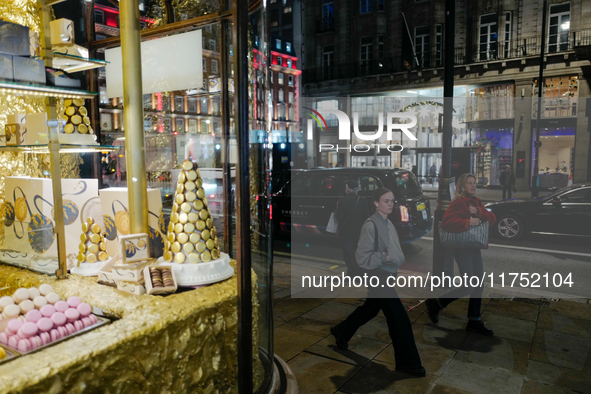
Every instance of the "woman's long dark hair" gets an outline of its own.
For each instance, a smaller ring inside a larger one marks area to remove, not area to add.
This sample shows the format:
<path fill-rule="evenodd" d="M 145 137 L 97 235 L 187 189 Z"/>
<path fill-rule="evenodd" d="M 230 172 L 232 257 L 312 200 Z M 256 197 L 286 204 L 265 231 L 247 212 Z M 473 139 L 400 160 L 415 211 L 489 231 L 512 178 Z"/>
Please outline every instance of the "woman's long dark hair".
<path fill-rule="evenodd" d="M 380 198 L 384 195 L 391 192 L 392 191 L 386 188 L 382 187 L 375 190 L 372 197 L 374 202 L 379 202 Z"/>

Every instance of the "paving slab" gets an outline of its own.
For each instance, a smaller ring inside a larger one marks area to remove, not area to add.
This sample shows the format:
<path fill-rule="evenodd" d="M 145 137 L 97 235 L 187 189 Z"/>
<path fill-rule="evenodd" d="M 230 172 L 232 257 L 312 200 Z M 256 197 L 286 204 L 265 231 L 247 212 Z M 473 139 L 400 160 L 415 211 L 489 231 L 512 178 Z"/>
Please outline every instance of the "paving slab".
<path fill-rule="evenodd" d="M 274 352 L 286 361 L 287 361 L 293 358 L 310 346 L 324 338 L 321 336 L 308 334 L 303 332 L 293 331 L 281 327 L 274 329 Z"/>
<path fill-rule="evenodd" d="M 532 321 L 508 317 L 495 313 L 486 313 L 482 315 L 482 319 L 486 324 L 487 328 L 492 329 L 495 336 L 531 343 L 533 339 L 536 326 L 536 323 Z"/>
<path fill-rule="evenodd" d="M 530 359 L 543 362 L 557 366 L 569 368 L 579 371 L 584 369 L 586 360 L 588 359 L 591 349 L 591 338 L 585 338 L 568 334 L 552 331 L 537 329 L 535 332 Z"/>
<path fill-rule="evenodd" d="M 551 311 L 556 312 L 564 316 L 585 320 L 591 320 L 591 309 L 588 304 L 585 304 L 580 302 L 564 300 L 560 300 L 557 302 L 551 302 L 548 307 L 541 307 L 546 308 Z"/>
<path fill-rule="evenodd" d="M 591 375 L 590 371 L 586 371 L 586 373 L 568 368 L 561 367 L 541 362 L 530 360 L 528 365 L 526 377 L 529 380 L 563 389 L 571 390 L 580 393 L 591 393 L 591 385 L 589 379 Z"/>
<path fill-rule="evenodd" d="M 306 348 L 306 352 L 329 358 L 354 365 L 362 366 L 368 363 L 389 345 L 386 343 L 365 338 L 358 336 L 354 336 L 349 342 L 349 350 L 342 350 L 336 347 L 334 337 L 331 335 Z"/>
<path fill-rule="evenodd" d="M 386 319 L 378 316 L 373 319 L 358 329 L 355 335 L 374 340 L 386 343 L 390 343 L 391 339 L 389 333 Z"/>
<path fill-rule="evenodd" d="M 332 300 L 314 308 L 303 314 L 301 317 L 333 324 L 334 325 L 339 323 L 347 318 L 356 308 L 356 306 L 339 302 L 336 300 Z"/>
<path fill-rule="evenodd" d="M 526 379 L 523 386 L 521 394 L 575 394 L 575 392 L 571 390 L 559 388 L 559 387 L 549 385 L 533 381 L 528 380 Z"/>
<path fill-rule="evenodd" d="M 561 315 L 554 311 L 545 308 L 540 311 L 540 313 L 536 328 L 574 335 L 587 338 L 591 338 L 591 321 Z M 591 306 L 587 307 L 591 308 Z"/>
<path fill-rule="evenodd" d="M 436 382 L 440 385 L 455 388 L 477 394 L 517 394 L 521 392 L 524 376 L 504 370 L 461 361 L 453 359 L 449 364 L 442 375 Z"/>
<path fill-rule="evenodd" d="M 340 362 L 311 354 L 307 353 L 302 353 L 288 362 L 289 367 L 291 368 L 297 379 L 300 394 L 331 394 L 335 392 L 356 374 L 362 368 L 349 364 Z"/>
<path fill-rule="evenodd" d="M 287 297 L 280 299 L 275 301 L 273 309 L 274 316 L 278 317 L 285 321 L 289 321 L 296 318 L 305 313 L 323 304 L 315 299 L 302 299 Z"/>
<path fill-rule="evenodd" d="M 452 359 L 456 353 L 456 352 L 439 347 L 427 345 L 422 343 L 417 343 L 417 347 L 420 355 L 422 364 L 429 374 L 439 376 Z M 395 365 L 394 350 L 392 346 L 388 346 L 379 354 L 375 357 L 374 361 L 386 362 Z"/>
<path fill-rule="evenodd" d="M 432 390 L 427 392 L 430 394 L 471 394 L 471 392 L 455 388 L 444 386 L 437 384 L 431 389 Z"/>
<path fill-rule="evenodd" d="M 388 393 L 415 394 L 424 393 L 428 391 L 429 387 L 434 383 L 436 376 L 428 374 L 425 378 L 416 378 L 394 371 L 394 365 L 383 362 L 373 361 L 365 367 L 341 388 L 341 391 L 352 394 L 384 394 Z"/>
<path fill-rule="evenodd" d="M 492 368 L 496 368 L 520 374 L 525 375 L 529 357 L 530 343 L 511 340 L 495 336 L 493 337 L 484 336 L 474 333 L 470 333 L 461 347 L 454 359 L 456 360 Z"/>
<path fill-rule="evenodd" d="M 469 333 L 465 329 L 466 325 L 466 321 L 441 316 L 438 325 L 432 324 L 425 313 L 413 325 L 413 332 L 416 342 L 441 347 L 445 349 L 455 351 L 459 349 Z"/>
<path fill-rule="evenodd" d="M 512 318 L 533 321 L 537 320 L 540 307 L 536 305 L 500 299 L 491 299 L 484 309 L 484 313 L 490 313 Z"/>
<path fill-rule="evenodd" d="M 330 329 L 333 324 L 302 318 L 297 318 L 284 324 L 282 327 L 293 331 L 297 331 L 320 336 L 325 337 L 330 334 Z"/>

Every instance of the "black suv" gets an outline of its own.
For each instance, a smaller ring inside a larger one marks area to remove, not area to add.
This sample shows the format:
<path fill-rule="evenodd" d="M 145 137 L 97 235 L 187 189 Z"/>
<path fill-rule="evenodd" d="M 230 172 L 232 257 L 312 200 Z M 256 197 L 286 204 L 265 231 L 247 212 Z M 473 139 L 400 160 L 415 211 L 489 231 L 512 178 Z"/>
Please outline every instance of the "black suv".
<path fill-rule="evenodd" d="M 371 215 L 376 211 L 371 199 L 374 190 L 384 186 L 395 194 L 395 206 L 389 218 L 395 225 L 402 243 L 410 242 L 426 235 L 432 229 L 432 219 L 429 200 L 423 193 L 413 173 L 399 168 L 358 167 L 352 168 L 316 169 L 293 172 L 291 178 L 272 198 L 272 218 L 275 232 L 282 234 L 307 234 L 333 237 L 337 235 L 325 232 L 331 213 L 335 211 L 337 202 L 345 193 L 345 182 L 349 180 L 357 180 L 359 185 L 359 195 L 366 197 Z"/>

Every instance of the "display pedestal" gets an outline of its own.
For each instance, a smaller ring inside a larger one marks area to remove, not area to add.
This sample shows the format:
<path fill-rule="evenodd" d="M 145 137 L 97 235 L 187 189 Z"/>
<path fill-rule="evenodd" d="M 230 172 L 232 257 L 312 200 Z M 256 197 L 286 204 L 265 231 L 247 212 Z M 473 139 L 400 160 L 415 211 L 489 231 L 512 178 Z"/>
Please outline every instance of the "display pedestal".
<path fill-rule="evenodd" d="M 180 264 L 167 262 L 162 258 L 158 258 L 158 265 L 165 266 L 171 266 L 174 272 L 178 286 L 184 287 L 188 287 L 204 285 L 215 283 L 229 278 L 234 275 L 234 270 L 230 264 L 230 259 L 229 255 L 225 253 L 221 253 L 219 258 L 206 263 L 202 262 L 194 264 L 188 263 Z"/>
<path fill-rule="evenodd" d="M 104 261 L 98 261 L 94 263 L 81 263 L 79 267 L 74 267 L 70 269 L 70 273 L 85 276 L 98 276 L 99 271 L 107 264 L 111 262 L 113 258 L 110 258 Z"/>

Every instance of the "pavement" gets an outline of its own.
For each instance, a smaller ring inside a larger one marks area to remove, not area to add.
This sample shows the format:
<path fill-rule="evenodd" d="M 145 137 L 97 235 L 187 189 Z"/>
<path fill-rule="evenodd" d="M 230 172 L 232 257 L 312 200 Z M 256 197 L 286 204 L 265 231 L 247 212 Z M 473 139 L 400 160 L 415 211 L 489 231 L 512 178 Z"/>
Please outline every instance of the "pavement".
<path fill-rule="evenodd" d="M 465 331 L 468 299 L 459 299 L 441 312 L 439 325 L 434 325 L 429 321 L 423 299 L 401 299 L 409 311 L 415 338 L 427 376 L 423 378 L 413 378 L 395 371 L 394 356 L 385 318 L 382 313 L 360 329 L 349 343 L 349 351 L 338 350 L 329 331 L 330 327 L 345 319 L 355 308 L 363 303 L 363 299 L 291 298 L 291 263 L 288 257 L 275 257 L 274 262 L 274 352 L 286 361 L 296 376 L 300 392 L 307 394 L 342 393 L 425 393 L 440 394 L 463 393 L 591 393 L 591 306 L 589 298 L 575 300 L 514 298 L 485 289 L 482 316 L 487 326 L 496 332 L 492 338 Z"/>

